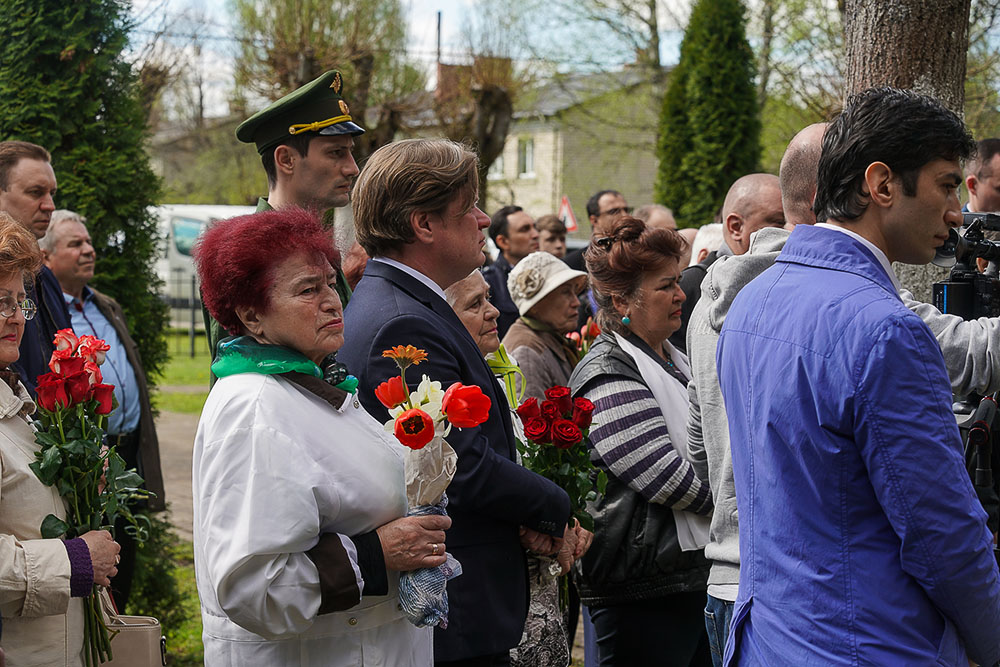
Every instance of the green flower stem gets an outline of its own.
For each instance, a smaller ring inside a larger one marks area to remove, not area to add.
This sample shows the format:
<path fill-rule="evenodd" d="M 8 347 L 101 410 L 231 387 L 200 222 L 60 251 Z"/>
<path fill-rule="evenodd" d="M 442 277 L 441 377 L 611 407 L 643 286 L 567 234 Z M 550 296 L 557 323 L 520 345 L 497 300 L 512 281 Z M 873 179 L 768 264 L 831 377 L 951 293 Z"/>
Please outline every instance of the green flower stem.
<path fill-rule="evenodd" d="M 410 393 L 405 379 L 405 375 L 406 365 L 400 365 L 400 374 L 403 387 L 406 393 L 407 397 L 406 401 L 407 409 L 414 409 L 414 406 L 410 397 Z"/>
<path fill-rule="evenodd" d="M 66 440 L 62 422 L 62 417 L 61 410 L 57 409 L 54 413 L 59 431 L 61 440 L 61 443 L 65 444 Z"/>

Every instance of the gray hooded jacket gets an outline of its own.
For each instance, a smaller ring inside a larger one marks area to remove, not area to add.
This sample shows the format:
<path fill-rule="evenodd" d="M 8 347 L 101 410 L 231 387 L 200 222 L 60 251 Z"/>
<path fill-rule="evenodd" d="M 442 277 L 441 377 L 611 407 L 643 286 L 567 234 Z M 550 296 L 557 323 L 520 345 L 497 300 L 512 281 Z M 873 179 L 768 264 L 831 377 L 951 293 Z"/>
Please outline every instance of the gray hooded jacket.
<path fill-rule="evenodd" d="M 692 371 L 689 387 L 690 405 L 688 445 L 695 471 L 702 481 L 708 481 L 716 502 L 705 556 L 713 562 L 708 585 L 739 584 L 739 562 L 738 519 L 730 449 L 728 423 L 723 403 L 716 366 L 716 347 L 725 318 L 734 299 L 742 288 L 774 263 L 790 233 L 784 229 L 764 228 L 753 235 L 748 254 L 721 258 L 710 267 L 702 283 L 702 295 L 690 317 L 687 333 L 687 351 Z M 954 393 L 961 396 L 975 391 L 985 395 L 1000 390 L 1000 318 L 989 318 L 967 321 L 955 315 L 943 314 L 931 305 L 913 300 L 909 292 L 902 290 L 900 295 L 905 305 L 924 320 L 941 346 Z"/>

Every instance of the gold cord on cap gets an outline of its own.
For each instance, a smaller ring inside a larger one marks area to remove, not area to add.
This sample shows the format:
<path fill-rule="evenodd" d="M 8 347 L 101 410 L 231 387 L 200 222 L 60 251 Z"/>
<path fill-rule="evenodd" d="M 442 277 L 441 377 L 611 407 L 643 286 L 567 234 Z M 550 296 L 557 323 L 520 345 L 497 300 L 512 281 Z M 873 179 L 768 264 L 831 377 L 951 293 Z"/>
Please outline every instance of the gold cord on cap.
<path fill-rule="evenodd" d="M 291 125 L 288 129 L 288 133 L 293 136 L 297 134 L 309 131 L 316 131 L 336 124 L 353 120 L 350 115 L 342 115 L 324 120 L 306 124 L 297 124 Z"/>

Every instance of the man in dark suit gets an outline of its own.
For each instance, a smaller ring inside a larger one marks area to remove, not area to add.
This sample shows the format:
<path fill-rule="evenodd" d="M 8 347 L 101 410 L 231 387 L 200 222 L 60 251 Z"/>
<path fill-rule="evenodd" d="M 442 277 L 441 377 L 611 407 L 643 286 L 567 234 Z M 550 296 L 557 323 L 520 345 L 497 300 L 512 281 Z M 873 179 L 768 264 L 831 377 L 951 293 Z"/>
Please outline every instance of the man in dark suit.
<path fill-rule="evenodd" d="M 0 145 L 0 210 L 8 214 L 38 239 L 44 236 L 55 208 L 53 198 L 58 188 L 49 153 L 43 147 L 23 141 L 2 141 Z M 28 298 L 35 302 L 38 309 L 36 317 L 25 322 L 19 358 L 11 367 L 19 373 L 21 381 L 34 397 L 37 377 L 49 371 L 48 365 L 53 349 L 53 339 L 56 331 L 70 327 L 70 320 L 57 279 L 47 267 L 43 267 L 36 278 L 35 284 L 27 286 Z"/>
<path fill-rule="evenodd" d="M 408 140 L 385 146 L 371 156 L 356 185 L 353 206 L 358 239 L 371 259 L 345 313 L 345 344 L 337 355 L 360 380 L 359 397 L 367 410 L 379 420 L 387 420 L 387 412 L 374 395 L 375 386 L 398 373 L 393 361 L 382 357 L 382 351 L 396 345 L 413 345 L 426 351 L 429 356 L 409 378 L 415 384 L 423 373 L 446 388 L 456 381 L 479 386 L 491 402 L 489 420 L 478 428 L 453 429 L 447 439 L 458 455 L 457 472 L 447 491 L 452 527 L 448 532 L 448 549 L 463 565 L 463 575 L 449 582 L 449 628 L 435 630 L 436 665 L 507 665 L 509 650 L 520 641 L 527 610 L 527 579 L 522 545 L 542 553 L 553 553 L 559 548 L 569 517 L 568 497 L 560 487 L 516 464 L 513 432 L 506 399 L 474 341 L 446 301 L 443 289 L 472 273 L 483 261 L 484 229 L 490 221 L 475 205 L 478 189 L 476 156 L 460 145 L 446 140 Z"/>

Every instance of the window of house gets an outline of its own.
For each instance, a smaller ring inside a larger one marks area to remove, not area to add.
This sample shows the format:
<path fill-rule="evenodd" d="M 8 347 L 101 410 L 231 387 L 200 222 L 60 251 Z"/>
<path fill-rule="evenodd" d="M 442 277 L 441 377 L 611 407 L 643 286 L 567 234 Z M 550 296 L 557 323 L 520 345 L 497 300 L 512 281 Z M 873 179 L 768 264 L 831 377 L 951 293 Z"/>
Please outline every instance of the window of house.
<path fill-rule="evenodd" d="M 533 142 L 532 137 L 518 140 L 518 177 L 523 178 L 534 177 L 535 173 Z"/>
<path fill-rule="evenodd" d="M 488 180 L 499 180 L 504 178 L 504 161 L 503 154 L 499 154 L 491 165 L 487 173 Z"/>

